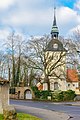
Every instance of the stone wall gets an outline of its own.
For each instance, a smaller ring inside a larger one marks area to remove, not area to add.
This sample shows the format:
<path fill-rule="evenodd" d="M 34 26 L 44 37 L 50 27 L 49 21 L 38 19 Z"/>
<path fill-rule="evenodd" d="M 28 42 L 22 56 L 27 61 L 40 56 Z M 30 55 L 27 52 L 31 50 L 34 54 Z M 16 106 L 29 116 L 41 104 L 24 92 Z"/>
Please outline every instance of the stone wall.
<path fill-rule="evenodd" d="M 32 94 L 32 98 L 35 98 L 35 96 L 31 88 L 29 87 L 15 87 L 15 89 L 16 93 L 14 94 L 10 94 L 10 96 L 9 94 L 10 98 L 15 99 L 25 99 L 25 92 L 26 90 L 30 90 Z"/>

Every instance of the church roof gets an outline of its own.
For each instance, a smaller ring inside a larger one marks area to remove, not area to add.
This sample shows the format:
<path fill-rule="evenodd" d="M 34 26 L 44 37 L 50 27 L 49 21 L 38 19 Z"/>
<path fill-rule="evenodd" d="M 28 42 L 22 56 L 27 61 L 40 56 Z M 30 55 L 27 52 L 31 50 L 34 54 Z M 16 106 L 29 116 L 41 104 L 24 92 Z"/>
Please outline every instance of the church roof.
<path fill-rule="evenodd" d="M 54 51 L 60 52 L 58 51 L 63 51 L 63 52 L 67 50 L 63 47 L 63 46 L 62 42 L 58 40 L 59 31 L 57 26 L 56 19 L 56 7 L 54 7 L 54 18 L 52 27 L 51 32 L 51 40 L 46 47 L 45 51 L 53 51 L 56 52 Z"/>
<path fill-rule="evenodd" d="M 64 48 L 62 43 L 57 39 L 52 39 L 48 44 L 46 48 L 46 51 L 66 51 L 66 49 Z"/>
<path fill-rule="evenodd" d="M 67 82 L 79 82 L 79 80 L 78 73 L 76 69 L 67 69 Z"/>

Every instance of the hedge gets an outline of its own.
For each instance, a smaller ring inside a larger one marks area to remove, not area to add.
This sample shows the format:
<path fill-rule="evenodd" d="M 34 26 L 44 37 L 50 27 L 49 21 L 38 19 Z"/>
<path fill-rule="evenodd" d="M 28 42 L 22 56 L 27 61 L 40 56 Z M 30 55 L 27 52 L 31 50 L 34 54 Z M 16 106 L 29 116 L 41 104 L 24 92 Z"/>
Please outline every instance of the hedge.
<path fill-rule="evenodd" d="M 47 91 L 40 91 L 36 88 L 38 87 L 32 87 L 32 89 L 34 92 L 36 99 L 43 100 L 48 100 L 48 96 L 51 96 L 51 100 L 54 101 L 69 101 L 74 100 L 74 99 L 76 96 L 75 92 L 71 90 L 63 91 L 59 90 L 51 91 L 45 90 Z"/>

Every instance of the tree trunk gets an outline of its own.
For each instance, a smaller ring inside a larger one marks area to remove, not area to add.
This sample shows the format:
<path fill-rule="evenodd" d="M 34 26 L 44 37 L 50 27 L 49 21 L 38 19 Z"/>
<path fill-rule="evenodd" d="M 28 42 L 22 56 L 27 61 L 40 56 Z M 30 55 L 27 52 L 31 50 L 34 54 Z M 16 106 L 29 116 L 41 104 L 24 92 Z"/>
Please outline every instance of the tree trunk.
<path fill-rule="evenodd" d="M 47 90 L 50 90 L 50 82 L 47 74 L 45 77 L 45 81 L 47 84 Z"/>
<path fill-rule="evenodd" d="M 20 55 L 19 57 L 18 64 L 17 71 L 15 79 L 15 85 L 16 87 L 18 82 L 19 84 L 20 76 L 20 64 L 21 60 L 20 59 Z"/>

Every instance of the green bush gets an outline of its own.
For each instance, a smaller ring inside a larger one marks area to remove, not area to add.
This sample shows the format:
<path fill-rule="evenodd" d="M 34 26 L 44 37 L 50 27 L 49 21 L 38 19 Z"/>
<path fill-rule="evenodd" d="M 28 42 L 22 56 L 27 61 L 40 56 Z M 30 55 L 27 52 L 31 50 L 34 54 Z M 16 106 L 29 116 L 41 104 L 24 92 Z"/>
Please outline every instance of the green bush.
<path fill-rule="evenodd" d="M 32 86 L 31 88 L 34 92 L 38 91 L 38 88 L 36 86 Z"/>
<path fill-rule="evenodd" d="M 74 100 L 74 99 L 76 95 L 74 91 L 70 90 L 64 91 L 58 90 L 51 92 L 53 91 L 47 91 L 49 90 L 44 91 L 40 91 L 36 88 L 38 87 L 32 87 L 32 89 L 34 92 L 36 99 L 43 100 L 48 100 L 48 96 L 51 96 L 51 99 L 54 101 L 67 101 Z"/>
<path fill-rule="evenodd" d="M 75 96 L 76 96 L 75 92 L 71 90 L 65 91 L 61 91 L 57 90 L 59 91 L 54 91 L 52 94 L 52 100 L 55 101 L 69 101 L 74 100 Z"/>
<path fill-rule="evenodd" d="M 40 98 L 40 92 L 36 86 L 32 87 L 31 87 L 34 93 L 36 98 Z"/>
<path fill-rule="evenodd" d="M 64 91 L 63 94 L 64 97 L 63 98 L 64 101 L 73 100 L 74 100 L 74 99 L 76 96 L 75 91 L 69 90 L 68 91 Z"/>
<path fill-rule="evenodd" d="M 52 95 L 51 91 L 45 90 L 47 91 L 41 91 L 40 94 L 41 97 L 39 98 L 46 100 L 47 100 L 49 95 L 50 96 L 52 97 Z"/>
<path fill-rule="evenodd" d="M 38 87 L 32 87 L 32 89 L 34 93 L 36 98 L 42 100 L 47 100 L 49 95 L 50 96 L 52 97 L 52 95 L 51 91 L 45 90 L 47 91 L 40 91 L 36 88 Z"/>
<path fill-rule="evenodd" d="M 52 100 L 55 101 L 63 101 L 63 91 L 57 90 L 53 92 L 52 93 Z"/>

